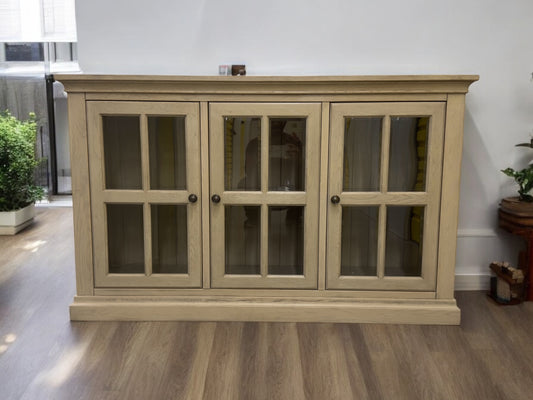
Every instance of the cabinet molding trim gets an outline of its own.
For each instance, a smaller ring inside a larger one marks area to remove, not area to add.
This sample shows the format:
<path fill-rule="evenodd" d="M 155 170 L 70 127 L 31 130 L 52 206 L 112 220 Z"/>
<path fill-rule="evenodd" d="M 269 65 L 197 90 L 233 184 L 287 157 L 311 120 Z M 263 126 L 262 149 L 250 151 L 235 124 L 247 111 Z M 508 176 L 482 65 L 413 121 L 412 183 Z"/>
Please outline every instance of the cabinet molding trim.
<path fill-rule="evenodd" d="M 241 76 L 237 77 L 217 76 L 148 76 L 128 75 L 124 76 L 112 75 L 56 75 L 56 79 L 64 84 L 66 92 L 103 93 L 147 93 L 216 94 L 270 94 L 274 93 L 295 94 L 331 95 L 338 94 L 392 94 L 427 93 L 466 93 L 470 84 L 479 78 L 474 75 L 436 75 L 418 76 L 414 75 L 376 76 L 298 76 L 287 77 L 267 76 Z"/>
<path fill-rule="evenodd" d="M 94 297 L 76 297 L 70 309 L 71 319 L 82 321 L 100 320 L 127 321 L 135 320 L 158 321 L 176 320 L 187 321 L 260 321 L 283 322 L 372 323 L 434 324 L 458 325 L 460 321 L 460 312 L 454 300 L 374 300 L 318 299 L 250 298 L 244 299 L 232 298 L 224 299 L 208 296 L 191 300 L 185 297 L 164 298 Z"/>

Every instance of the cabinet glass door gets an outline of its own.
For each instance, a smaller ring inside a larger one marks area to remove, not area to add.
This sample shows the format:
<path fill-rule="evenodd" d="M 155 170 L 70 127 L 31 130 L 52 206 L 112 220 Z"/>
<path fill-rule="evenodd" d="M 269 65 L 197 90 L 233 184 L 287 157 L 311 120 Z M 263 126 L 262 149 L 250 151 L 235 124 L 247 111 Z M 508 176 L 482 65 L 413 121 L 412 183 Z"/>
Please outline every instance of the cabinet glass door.
<path fill-rule="evenodd" d="M 319 145 L 320 133 L 320 104 L 234 104 L 216 103 L 210 105 L 210 134 L 211 242 L 212 246 L 211 263 L 212 287 L 285 288 L 317 288 L 318 232 Z"/>
<path fill-rule="evenodd" d="M 441 172 L 444 126 L 444 103 L 429 103 L 331 104 L 327 253 L 327 289 L 396 290 L 435 291 L 437 266 L 437 252 Z"/>
<path fill-rule="evenodd" d="M 90 165 L 90 174 L 96 287 L 201 287 L 201 233 L 199 135 L 199 106 L 195 103 L 133 102 L 113 102 L 91 101 L 87 103 Z"/>

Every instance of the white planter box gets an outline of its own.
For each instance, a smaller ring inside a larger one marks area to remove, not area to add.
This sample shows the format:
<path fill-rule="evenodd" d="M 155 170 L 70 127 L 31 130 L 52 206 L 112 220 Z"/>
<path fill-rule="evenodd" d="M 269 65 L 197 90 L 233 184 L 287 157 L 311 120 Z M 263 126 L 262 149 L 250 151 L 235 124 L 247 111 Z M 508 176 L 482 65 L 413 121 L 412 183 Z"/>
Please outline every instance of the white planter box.
<path fill-rule="evenodd" d="M 0 235 L 13 235 L 25 228 L 32 223 L 35 215 L 35 208 L 34 203 L 24 208 L 18 210 L 7 212 L 0 212 Z"/>

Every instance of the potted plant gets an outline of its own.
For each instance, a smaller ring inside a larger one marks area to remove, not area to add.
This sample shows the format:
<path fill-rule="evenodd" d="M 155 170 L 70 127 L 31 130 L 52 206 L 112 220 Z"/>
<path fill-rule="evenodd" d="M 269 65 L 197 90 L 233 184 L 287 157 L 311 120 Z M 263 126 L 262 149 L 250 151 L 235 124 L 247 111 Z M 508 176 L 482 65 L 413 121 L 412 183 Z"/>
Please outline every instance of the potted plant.
<path fill-rule="evenodd" d="M 34 202 L 43 198 L 44 189 L 35 185 L 34 180 L 35 169 L 41 161 L 36 158 L 35 149 L 37 126 L 34 113 L 30 113 L 28 120 L 24 121 L 19 120 L 10 114 L 8 110 L 0 114 L 0 234 L 14 234 L 23 229 L 32 222 L 34 215 Z"/>
<path fill-rule="evenodd" d="M 502 208 L 512 211 L 519 211 L 525 213 L 533 213 L 533 197 L 530 193 L 533 188 L 533 162 L 525 168 L 520 170 L 516 170 L 512 168 L 507 168 L 501 171 L 506 175 L 513 178 L 519 187 L 518 192 L 519 196 L 504 198 L 501 204 Z M 515 145 L 518 147 L 524 147 L 533 148 L 533 137 L 529 143 L 522 143 Z"/>

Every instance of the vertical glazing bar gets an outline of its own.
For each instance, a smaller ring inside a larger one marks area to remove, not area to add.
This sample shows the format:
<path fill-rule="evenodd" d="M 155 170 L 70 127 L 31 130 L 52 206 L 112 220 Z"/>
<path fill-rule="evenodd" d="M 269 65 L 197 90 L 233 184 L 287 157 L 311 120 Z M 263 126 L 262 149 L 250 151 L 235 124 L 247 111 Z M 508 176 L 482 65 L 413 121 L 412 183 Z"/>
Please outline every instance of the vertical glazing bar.
<path fill-rule="evenodd" d="M 322 122 L 320 135 L 321 139 L 321 157 L 320 184 L 319 194 L 320 192 L 319 205 L 319 245 L 318 252 L 319 256 L 318 263 L 318 290 L 325 290 L 326 284 L 326 233 L 327 221 L 328 195 L 328 163 L 329 143 L 328 136 L 330 120 L 330 102 L 322 102 Z M 305 167 L 309 168 L 307 162 Z"/>
<path fill-rule="evenodd" d="M 380 191 L 383 193 L 386 193 L 388 189 L 389 162 L 390 146 L 390 138 L 391 116 L 387 115 L 383 117 L 382 132 L 382 141 L 381 164 Z"/>
<path fill-rule="evenodd" d="M 268 211 L 268 205 L 262 203 L 261 207 L 260 246 L 260 269 L 262 278 L 268 276 L 268 265 L 269 261 L 268 257 L 269 249 L 268 250 L 269 243 L 268 232 L 269 226 L 268 222 L 269 218 Z"/>
<path fill-rule="evenodd" d="M 152 242 L 151 211 L 151 207 L 149 203 L 145 202 L 143 205 L 144 244 L 144 253 L 145 275 L 149 277 L 152 275 Z"/>
<path fill-rule="evenodd" d="M 261 159 L 261 190 L 264 198 L 268 190 L 268 182 L 269 164 L 268 160 L 269 156 L 270 123 L 268 116 L 263 116 L 261 120 L 261 135 L 260 139 Z M 266 277 L 268 273 L 268 206 L 262 202 L 261 206 L 260 229 L 260 258 L 261 276 Z"/>
<path fill-rule="evenodd" d="M 391 118 L 388 114 L 383 117 L 382 132 L 381 172 L 380 181 L 380 189 L 381 193 L 386 193 L 388 189 L 389 156 L 390 152 L 390 136 Z M 379 208 L 378 232 L 377 259 L 377 275 L 379 279 L 384 278 L 386 247 L 386 240 L 387 208 L 385 204 L 381 204 Z"/>
<path fill-rule="evenodd" d="M 378 240 L 377 249 L 378 253 L 377 256 L 377 275 L 380 280 L 384 277 L 385 266 L 386 246 L 387 211 L 387 207 L 385 204 L 381 204 L 379 208 L 378 231 Z"/>
<path fill-rule="evenodd" d="M 149 152 L 148 124 L 148 117 L 144 114 L 140 115 L 141 153 L 141 160 L 142 182 L 142 188 L 146 193 L 150 188 Z"/>
<path fill-rule="evenodd" d="M 201 163 L 201 195 L 200 195 L 202 210 L 201 224 L 202 240 L 202 278 L 203 288 L 210 288 L 211 284 L 210 245 L 210 205 L 209 181 L 207 178 L 209 175 L 209 134 L 208 130 L 209 124 L 209 111 L 207 102 L 200 102 L 200 141 Z"/>
<path fill-rule="evenodd" d="M 268 116 L 263 116 L 261 120 L 261 137 L 259 138 L 260 142 L 261 156 L 261 185 L 260 185 L 262 193 L 264 194 L 268 191 L 269 167 L 269 151 L 270 127 L 269 120 Z"/>
<path fill-rule="evenodd" d="M 149 155 L 148 121 L 147 115 L 141 113 L 140 118 L 141 163 L 142 179 L 142 187 L 145 193 L 149 192 L 150 186 Z M 151 212 L 149 203 L 145 202 L 143 206 L 144 244 L 144 252 L 145 276 L 152 276 L 152 245 L 151 222 Z"/>

